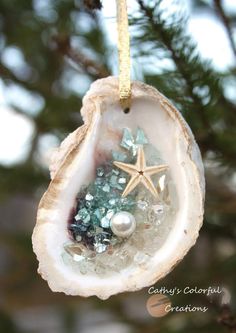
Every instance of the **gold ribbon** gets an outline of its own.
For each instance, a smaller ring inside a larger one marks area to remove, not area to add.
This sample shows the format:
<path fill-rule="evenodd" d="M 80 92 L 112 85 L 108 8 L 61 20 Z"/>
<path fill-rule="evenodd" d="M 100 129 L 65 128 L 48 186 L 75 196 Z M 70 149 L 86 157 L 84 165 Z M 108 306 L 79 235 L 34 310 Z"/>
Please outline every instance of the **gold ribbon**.
<path fill-rule="evenodd" d="M 131 90 L 130 67 L 130 41 L 129 37 L 128 24 L 127 5 L 126 0 L 116 0 L 117 8 L 117 19 L 118 41 L 119 65 L 119 91 L 120 101 L 122 108 L 127 109 L 126 110 L 130 108 L 131 98 Z"/>

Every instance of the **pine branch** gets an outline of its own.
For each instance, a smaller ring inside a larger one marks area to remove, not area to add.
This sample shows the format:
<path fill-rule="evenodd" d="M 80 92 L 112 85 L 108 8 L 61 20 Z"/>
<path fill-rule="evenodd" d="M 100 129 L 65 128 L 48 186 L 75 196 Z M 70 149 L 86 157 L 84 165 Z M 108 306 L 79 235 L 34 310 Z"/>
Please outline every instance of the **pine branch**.
<path fill-rule="evenodd" d="M 102 7 L 102 2 L 99 0 L 84 0 L 84 5 L 88 10 L 92 10 L 96 9 L 100 10 Z"/>
<path fill-rule="evenodd" d="M 27 163 L 33 163 L 33 159 L 37 150 L 38 143 L 40 138 L 40 134 L 38 130 L 39 129 L 36 129 L 30 144 L 31 145 L 30 150 L 28 154 L 27 161 Z"/>
<path fill-rule="evenodd" d="M 140 19 L 134 21 L 136 23 L 140 20 L 142 25 L 144 26 L 144 33 L 139 41 L 145 37 L 148 42 L 152 41 L 160 49 L 168 51 L 170 57 L 174 62 L 178 71 L 185 83 L 186 93 L 189 95 L 196 106 L 196 109 L 205 109 L 205 105 L 202 100 L 196 92 L 194 92 L 195 88 L 204 84 L 209 86 L 214 99 L 217 97 L 217 102 L 221 103 L 222 106 L 230 108 L 234 113 L 236 110 L 236 106 L 225 99 L 224 95 L 223 95 L 218 76 L 209 65 L 209 63 L 201 61 L 197 51 L 197 47 L 185 33 L 185 22 L 184 18 L 175 19 L 174 16 L 172 22 L 166 20 L 162 18 L 162 12 L 158 10 L 160 0 L 152 7 L 148 5 L 147 6 L 143 0 L 137 0 L 141 10 L 144 14 L 142 22 Z"/>
<path fill-rule="evenodd" d="M 145 5 L 143 0 L 138 0 L 141 9 L 148 18 L 150 23 L 152 27 L 155 32 L 160 35 L 162 43 L 164 43 L 167 48 L 170 52 L 172 58 L 178 70 L 181 74 L 185 82 L 186 92 L 191 98 L 197 110 L 203 110 L 204 106 L 201 100 L 198 95 L 194 91 L 194 84 L 193 82 L 184 58 L 183 53 L 178 52 L 176 48 L 173 43 L 173 35 L 169 34 L 167 30 L 163 29 L 162 25 L 155 22 L 154 14 L 153 10 L 146 6 Z M 212 131 L 211 125 L 203 112 L 199 112 L 200 117 L 201 115 L 202 124 L 208 129 L 209 133 L 213 134 L 213 129 Z M 193 49 L 190 51 L 194 51 Z"/>
<path fill-rule="evenodd" d="M 142 46 L 152 43 L 152 55 L 161 54 L 173 61 L 176 68 L 173 72 L 174 80 L 169 80 L 169 90 L 172 89 L 173 93 L 173 101 L 182 104 L 182 108 L 185 112 L 185 116 L 193 129 L 195 134 L 201 145 L 203 151 L 213 150 L 220 157 L 232 165 L 235 165 L 234 152 L 234 148 L 225 149 L 225 144 L 229 137 L 226 132 L 223 136 L 217 127 L 218 123 L 222 123 L 229 128 L 228 130 L 233 129 L 236 123 L 236 106 L 225 98 L 222 86 L 219 77 L 210 66 L 208 62 L 201 60 L 198 54 L 196 46 L 185 32 L 185 23 L 183 18 L 176 15 L 166 20 L 159 8 L 160 0 L 154 6 L 150 5 L 148 1 L 137 0 L 143 16 L 133 19 L 133 23 L 142 27 L 142 34 L 135 38 L 137 43 Z M 207 89 L 207 103 L 205 97 L 199 91 Z M 163 77 L 167 71 L 163 69 Z"/>
<path fill-rule="evenodd" d="M 73 49 L 70 44 L 70 40 L 69 36 L 55 36 L 53 40 L 56 44 L 57 50 L 62 54 L 67 57 L 73 62 L 80 67 L 83 71 L 84 72 L 89 75 L 94 79 L 103 78 L 109 76 L 110 74 L 106 67 L 97 63 L 93 60 L 84 55 L 81 51 Z"/>
<path fill-rule="evenodd" d="M 236 57 L 236 46 L 234 42 L 233 35 L 233 33 L 230 21 L 224 10 L 222 2 L 222 0 L 214 0 L 214 2 L 215 8 L 224 26 L 229 39 L 230 44 L 235 57 Z"/>

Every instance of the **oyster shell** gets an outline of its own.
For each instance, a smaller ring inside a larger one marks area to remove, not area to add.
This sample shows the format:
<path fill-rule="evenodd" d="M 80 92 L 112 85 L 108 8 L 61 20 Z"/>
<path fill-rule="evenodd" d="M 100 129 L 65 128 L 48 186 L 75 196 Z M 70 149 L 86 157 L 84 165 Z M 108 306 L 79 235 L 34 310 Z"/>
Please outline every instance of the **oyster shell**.
<path fill-rule="evenodd" d="M 154 88 L 140 82 L 132 82 L 132 106 L 129 114 L 124 114 L 121 109 L 118 96 L 118 79 L 113 76 L 94 82 L 83 100 L 82 115 L 84 124 L 65 139 L 58 150 L 54 152 L 50 169 L 52 180 L 39 205 L 36 225 L 32 236 L 33 248 L 39 262 L 38 271 L 47 282 L 52 290 L 72 295 L 90 296 L 95 295 L 104 300 L 114 294 L 126 291 L 134 291 L 150 285 L 169 273 L 195 243 L 202 223 L 205 186 L 203 166 L 198 147 L 188 126 L 180 114 L 167 99 Z M 111 158 L 111 152 L 119 149 L 122 131 L 127 128 L 134 133 L 139 128 L 143 129 L 149 141 L 158 152 L 158 159 L 169 166 L 168 174 L 159 176 L 156 180 L 159 193 L 163 198 L 155 203 L 142 186 L 136 190 L 134 215 L 138 219 L 152 202 L 151 208 L 146 216 L 148 221 L 140 222 L 134 234 L 128 239 L 116 245 L 112 251 L 98 254 L 91 250 L 86 250 L 84 244 L 74 243 L 65 251 L 65 244 L 72 241 L 68 228 L 68 224 L 78 193 L 94 180 L 97 168 Z M 161 193 L 167 178 L 169 182 L 166 193 Z M 163 210 L 168 206 L 166 215 L 162 218 Z M 82 252 L 87 251 L 85 261 Z M 75 259 L 69 255 L 75 253 Z"/>

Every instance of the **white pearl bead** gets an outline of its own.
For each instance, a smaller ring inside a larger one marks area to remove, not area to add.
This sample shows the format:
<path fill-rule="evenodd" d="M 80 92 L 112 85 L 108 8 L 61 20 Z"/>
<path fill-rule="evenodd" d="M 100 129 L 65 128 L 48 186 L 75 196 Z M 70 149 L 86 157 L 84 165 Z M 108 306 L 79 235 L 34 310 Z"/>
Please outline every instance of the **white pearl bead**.
<path fill-rule="evenodd" d="M 121 211 L 117 213 L 113 215 L 113 216 L 111 219 L 110 226 L 112 231 L 116 236 L 123 237 L 125 238 L 130 236 L 134 231 L 136 228 L 136 221 L 133 215 L 128 212 L 124 211 Z"/>

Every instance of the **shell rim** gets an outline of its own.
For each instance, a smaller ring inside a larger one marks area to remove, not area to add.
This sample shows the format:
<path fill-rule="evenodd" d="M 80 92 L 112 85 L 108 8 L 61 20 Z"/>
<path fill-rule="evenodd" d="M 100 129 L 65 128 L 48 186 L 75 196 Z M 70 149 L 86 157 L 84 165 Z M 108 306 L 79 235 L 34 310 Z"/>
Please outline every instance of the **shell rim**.
<path fill-rule="evenodd" d="M 48 222 L 40 217 L 40 209 L 50 209 L 56 201 L 57 195 L 56 195 L 62 181 L 63 181 L 62 176 L 63 171 L 70 164 L 74 157 L 78 152 L 81 145 L 89 130 L 89 123 L 92 118 L 91 103 L 95 104 L 92 108 L 110 95 L 110 90 L 106 90 L 106 95 L 104 92 L 98 95 L 95 88 L 95 92 L 91 93 L 88 91 L 83 100 L 83 106 L 81 110 L 85 123 L 75 131 L 76 133 L 76 142 L 65 156 L 49 185 L 47 190 L 41 199 L 39 205 L 36 225 L 32 234 L 33 249 L 39 261 L 39 267 L 38 271 L 46 281 L 47 280 L 50 287 L 53 291 L 62 292 L 73 295 L 80 295 L 85 297 L 97 294 L 96 295 L 104 300 L 113 295 L 112 290 L 109 293 L 101 292 L 102 293 L 86 292 L 81 293 L 81 289 L 77 294 L 71 293 L 67 290 L 57 289 L 55 285 L 48 280 L 47 265 L 45 267 L 40 260 L 45 253 L 44 249 L 40 247 L 41 243 L 37 241 L 37 230 L 39 225 Z M 187 246 L 181 247 L 181 252 L 172 256 L 172 261 L 167 264 L 162 271 L 156 272 L 156 274 L 150 277 L 150 280 L 144 282 L 142 286 L 134 287 L 127 286 L 122 290 L 117 291 L 114 293 L 119 293 L 129 291 L 136 291 L 153 284 L 168 274 L 184 257 L 191 248 L 196 242 L 201 227 L 203 222 L 203 215 L 205 187 L 205 183 L 202 168 L 202 160 L 194 161 L 191 156 L 191 148 L 195 147 L 196 145 L 193 135 L 188 125 L 178 110 L 171 104 L 169 100 L 165 97 L 155 88 L 141 82 L 133 81 L 132 85 L 140 93 L 138 97 L 146 97 L 151 98 L 155 101 L 158 100 L 167 113 L 177 121 L 181 127 L 189 149 L 189 156 L 194 164 L 199 186 L 198 192 L 202 203 L 200 208 L 198 220 L 194 221 L 194 222 L 197 227 L 196 233 L 192 234 Z M 107 86 L 113 85 L 113 89 L 117 90 L 117 101 L 118 99 L 118 79 L 113 77 L 110 77 L 98 80 L 92 84 L 90 90 L 97 86 L 102 85 Z"/>

